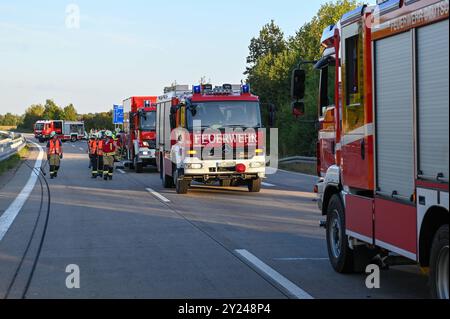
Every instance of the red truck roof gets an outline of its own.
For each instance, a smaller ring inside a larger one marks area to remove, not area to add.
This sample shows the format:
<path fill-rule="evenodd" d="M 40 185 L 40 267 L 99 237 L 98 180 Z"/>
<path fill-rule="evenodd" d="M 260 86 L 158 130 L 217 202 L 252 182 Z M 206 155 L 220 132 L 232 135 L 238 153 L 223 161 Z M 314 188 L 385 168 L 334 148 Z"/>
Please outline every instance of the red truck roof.
<path fill-rule="evenodd" d="M 154 111 L 156 107 L 152 106 L 152 105 L 156 103 L 157 99 L 157 96 L 136 96 L 134 97 L 130 97 L 130 98 L 123 101 L 124 110 L 126 113 L 131 112 L 135 113 L 137 112 L 145 107 L 145 103 L 146 101 L 150 101 L 151 108 L 146 108 L 147 111 Z"/>

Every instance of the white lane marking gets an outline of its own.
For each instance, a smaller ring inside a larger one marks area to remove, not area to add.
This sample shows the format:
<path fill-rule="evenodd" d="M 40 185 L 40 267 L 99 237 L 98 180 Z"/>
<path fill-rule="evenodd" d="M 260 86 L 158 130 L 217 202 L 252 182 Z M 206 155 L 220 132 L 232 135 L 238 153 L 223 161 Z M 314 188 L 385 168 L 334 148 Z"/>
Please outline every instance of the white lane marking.
<path fill-rule="evenodd" d="M 126 172 L 121 169 L 116 170 L 122 174 L 126 174 Z"/>
<path fill-rule="evenodd" d="M 74 148 L 75 148 L 75 145 L 72 144 L 71 146 Z"/>
<path fill-rule="evenodd" d="M 84 149 L 82 147 L 78 148 L 82 151 L 84 151 Z"/>
<path fill-rule="evenodd" d="M 275 187 L 275 185 L 269 183 L 263 182 L 262 185 L 266 187 Z"/>
<path fill-rule="evenodd" d="M 289 294 L 298 299 L 315 299 L 305 291 L 296 285 L 267 265 L 255 256 L 246 250 L 234 250 L 238 254 L 252 265 L 262 272 L 286 290 Z"/>
<path fill-rule="evenodd" d="M 326 258 L 276 258 L 273 260 L 278 261 L 327 261 L 330 259 Z"/>
<path fill-rule="evenodd" d="M 165 197 L 157 192 L 150 188 L 147 188 L 146 190 L 153 195 L 158 198 L 165 203 L 169 203 L 171 201 Z"/>
<path fill-rule="evenodd" d="M 11 226 L 26 202 L 34 188 L 38 178 L 37 172 L 33 171 L 30 176 L 27 183 L 16 198 L 10 205 L 4 213 L 0 217 L 0 242 L 2 241 Z M 35 170 L 38 171 L 41 169 L 42 161 L 44 156 L 44 152 L 42 147 L 36 143 L 32 142 L 39 149 L 39 153 L 34 166 Z"/>

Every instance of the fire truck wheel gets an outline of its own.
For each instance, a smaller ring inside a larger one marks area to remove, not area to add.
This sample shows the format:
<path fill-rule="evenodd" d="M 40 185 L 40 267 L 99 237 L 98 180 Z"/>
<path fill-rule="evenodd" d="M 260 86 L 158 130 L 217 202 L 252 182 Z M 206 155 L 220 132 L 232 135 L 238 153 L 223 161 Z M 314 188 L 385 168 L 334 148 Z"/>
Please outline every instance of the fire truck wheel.
<path fill-rule="evenodd" d="M 248 182 L 248 186 L 249 192 L 254 193 L 258 193 L 261 191 L 262 183 L 262 182 L 261 178 L 256 178 L 258 179 L 253 179 Z"/>
<path fill-rule="evenodd" d="M 344 208 L 341 200 L 338 195 L 333 195 L 328 206 L 327 217 L 327 242 L 329 258 L 332 265 L 336 272 L 341 273 L 349 273 L 353 272 L 353 253 L 348 244 L 348 240 L 345 229 L 345 217 Z"/>
<path fill-rule="evenodd" d="M 136 173 L 139 174 L 143 172 L 143 163 L 134 163 L 134 166 L 133 164 Z"/>
<path fill-rule="evenodd" d="M 444 225 L 438 230 L 436 234 L 433 242 L 431 251 L 430 268 L 430 282 L 432 297 L 435 299 L 449 299 L 449 225 Z"/>
<path fill-rule="evenodd" d="M 71 142 L 73 143 L 77 142 L 77 137 L 76 136 L 72 136 L 71 138 Z"/>

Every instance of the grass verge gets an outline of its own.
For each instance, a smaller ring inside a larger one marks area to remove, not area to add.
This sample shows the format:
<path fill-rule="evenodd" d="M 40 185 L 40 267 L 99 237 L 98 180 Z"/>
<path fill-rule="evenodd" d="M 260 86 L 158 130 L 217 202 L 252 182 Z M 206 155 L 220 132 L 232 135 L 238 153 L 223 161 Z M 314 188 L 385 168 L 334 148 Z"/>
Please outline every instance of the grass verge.
<path fill-rule="evenodd" d="M 293 163 L 291 164 L 280 164 L 279 167 L 281 169 L 293 172 L 296 172 L 315 176 L 317 175 L 317 171 L 316 164 L 314 163 Z"/>
<path fill-rule="evenodd" d="M 7 171 L 16 168 L 17 166 L 20 162 L 22 160 L 28 156 L 29 150 L 27 146 L 25 146 L 21 151 L 13 155 L 12 156 L 5 160 L 0 162 L 0 175 L 1 175 Z"/>

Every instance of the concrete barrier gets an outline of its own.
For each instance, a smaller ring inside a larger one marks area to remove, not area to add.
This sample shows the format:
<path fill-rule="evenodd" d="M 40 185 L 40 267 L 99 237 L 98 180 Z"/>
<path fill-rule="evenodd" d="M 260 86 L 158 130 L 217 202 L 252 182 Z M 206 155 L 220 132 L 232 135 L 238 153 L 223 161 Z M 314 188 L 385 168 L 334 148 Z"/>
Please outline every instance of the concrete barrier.
<path fill-rule="evenodd" d="M 18 152 L 25 147 L 26 143 L 26 139 L 20 134 L 18 134 L 10 132 L 6 132 L 0 131 L 0 135 L 1 135 L 6 138 L 0 140 L 0 161 L 6 160 L 7 159 Z"/>

